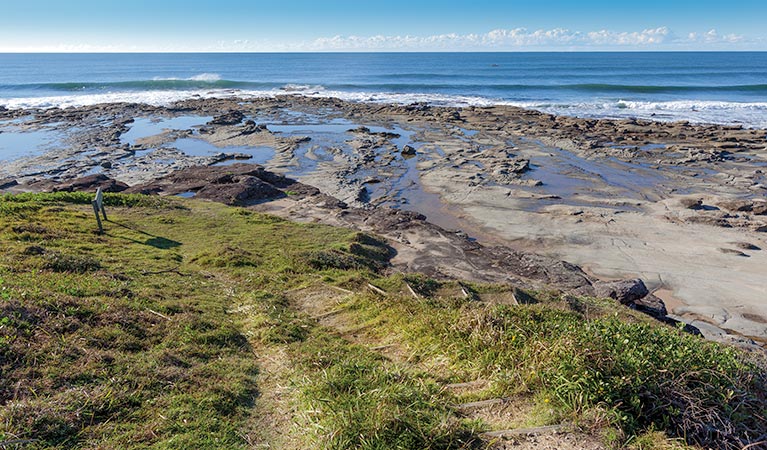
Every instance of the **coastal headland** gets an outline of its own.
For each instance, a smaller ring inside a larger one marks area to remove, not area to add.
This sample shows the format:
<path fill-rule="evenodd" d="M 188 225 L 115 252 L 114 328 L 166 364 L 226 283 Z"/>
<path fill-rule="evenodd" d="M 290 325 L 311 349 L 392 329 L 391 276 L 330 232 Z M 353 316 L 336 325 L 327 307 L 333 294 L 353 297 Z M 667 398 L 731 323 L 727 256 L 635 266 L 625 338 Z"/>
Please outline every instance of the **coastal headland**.
<path fill-rule="evenodd" d="M 507 106 L 479 107 L 439 107 L 422 104 L 399 105 L 348 102 L 337 99 L 287 95 L 270 98 L 191 99 L 164 106 L 137 104 L 107 104 L 61 109 L 0 109 L 0 141 L 15 139 L 23 151 L 6 159 L 0 168 L 0 189 L 6 192 L 68 190 L 100 186 L 113 191 L 158 193 L 204 198 L 247 206 L 296 220 L 342 225 L 374 232 L 390 239 L 397 252 L 393 265 L 437 277 L 497 282 L 617 297 L 616 286 L 637 288 L 637 282 L 610 283 L 617 280 L 641 279 L 648 291 L 625 302 L 660 317 L 686 322 L 710 338 L 753 348 L 764 347 L 767 337 L 767 131 L 742 127 L 626 119 L 585 119 L 553 115 Z M 268 189 L 274 176 L 289 178 L 280 195 Z M 260 166 L 231 164 L 253 161 Z"/>

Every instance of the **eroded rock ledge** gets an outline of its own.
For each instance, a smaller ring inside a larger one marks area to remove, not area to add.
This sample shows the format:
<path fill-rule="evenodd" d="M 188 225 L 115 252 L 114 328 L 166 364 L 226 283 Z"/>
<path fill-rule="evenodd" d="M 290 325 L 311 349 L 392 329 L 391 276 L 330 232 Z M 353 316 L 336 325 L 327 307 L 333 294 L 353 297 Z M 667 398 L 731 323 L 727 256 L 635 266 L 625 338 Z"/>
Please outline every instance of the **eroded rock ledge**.
<path fill-rule="evenodd" d="M 765 342 L 763 297 L 766 219 L 767 132 L 738 127 L 634 120 L 603 120 L 562 117 L 506 106 L 451 108 L 423 104 L 393 105 L 348 102 L 331 98 L 309 98 L 287 95 L 274 98 L 192 99 L 164 107 L 135 104 L 106 104 L 64 109 L 0 110 L 6 129 L 49 132 L 66 137 L 61 146 L 23 161 L 13 161 L 0 167 L 0 189 L 15 191 L 49 189 L 80 189 L 78 178 L 96 172 L 104 190 L 124 189 L 123 183 L 153 191 L 205 198 L 223 198 L 297 218 L 357 227 L 380 228 L 374 221 L 396 220 L 389 233 L 403 242 L 399 263 L 417 270 L 464 278 L 482 277 L 482 263 L 448 249 L 453 245 L 475 245 L 464 234 L 448 230 L 459 228 L 488 242 L 510 243 L 517 252 L 497 250 L 493 260 L 509 259 L 519 280 L 553 280 L 563 286 L 580 286 L 580 276 L 565 277 L 530 254 L 546 252 L 554 261 L 569 260 L 606 279 L 641 277 L 681 320 L 737 331 Z M 207 178 L 209 174 L 195 173 L 206 182 L 173 192 L 173 181 L 160 188 L 151 185 L 164 176 L 241 157 L 236 147 L 268 147 L 274 156 L 265 163 L 268 170 L 302 180 L 350 206 L 341 210 L 308 208 L 296 189 L 279 188 L 257 176 L 242 174 L 231 180 Z M 378 204 L 420 211 L 444 228 L 430 233 L 412 225 L 412 213 L 380 213 Z M 153 120 L 173 120 L 193 115 L 200 120 L 135 138 L 126 138 Z M 203 153 L 185 152 L 177 141 L 190 140 L 212 149 Z M 444 265 L 437 265 L 424 249 L 443 252 Z M 320 127 L 342 123 L 330 140 Z M 295 126 L 310 124 L 318 127 L 312 132 Z M 483 246 L 483 257 L 496 250 Z"/>
<path fill-rule="evenodd" d="M 393 270 L 420 272 L 439 279 L 461 279 L 480 282 L 509 283 L 524 289 L 551 289 L 573 294 L 606 297 L 648 314 L 663 322 L 675 324 L 675 320 L 667 317 L 664 303 L 649 292 L 642 281 L 637 279 L 612 282 L 603 282 L 590 277 L 575 265 L 548 257 L 500 246 L 484 246 L 459 233 L 448 231 L 431 223 L 422 214 L 390 208 L 353 208 L 313 187 L 269 171 L 258 165 L 240 163 L 228 166 L 199 166 L 182 170 L 141 185 L 127 187 L 102 176 L 85 177 L 64 185 L 46 186 L 47 190 L 93 190 L 98 187 L 108 187 L 112 191 L 158 195 L 183 195 L 238 206 L 250 207 L 296 220 L 319 222 L 377 233 L 389 241 L 398 254 L 393 260 Z M 729 341 L 745 346 L 755 347 L 748 340 L 730 336 Z M 685 330 L 699 335 L 699 330 L 688 325 Z"/>

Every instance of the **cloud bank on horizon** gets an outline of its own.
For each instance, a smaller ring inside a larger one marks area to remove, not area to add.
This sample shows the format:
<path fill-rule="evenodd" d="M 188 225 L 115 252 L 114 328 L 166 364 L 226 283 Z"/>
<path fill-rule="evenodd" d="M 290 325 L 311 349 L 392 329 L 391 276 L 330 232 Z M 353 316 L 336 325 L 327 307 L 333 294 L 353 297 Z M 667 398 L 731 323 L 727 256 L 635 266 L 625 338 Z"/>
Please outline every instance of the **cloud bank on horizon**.
<path fill-rule="evenodd" d="M 290 42 L 253 39 L 218 40 L 210 43 L 202 42 L 187 44 L 122 45 L 118 43 L 93 44 L 87 43 L 64 43 L 40 46 L 4 46 L 0 42 L 0 52 L 362 52 L 395 51 L 544 51 L 635 50 L 655 51 L 672 50 L 760 50 L 765 41 L 736 34 L 721 34 L 715 29 L 678 35 L 667 26 L 636 31 L 613 31 L 605 29 L 585 32 L 561 28 L 530 30 L 526 28 L 497 29 L 484 33 L 451 33 L 422 36 L 412 35 L 340 35 Z"/>
<path fill-rule="evenodd" d="M 328 38 L 319 38 L 311 42 L 301 44 L 297 47 L 310 51 L 407 50 L 520 50 L 544 48 L 567 48 L 571 49 L 616 48 L 627 47 L 649 49 L 660 47 L 669 48 L 691 46 L 701 47 L 712 46 L 726 46 L 750 42 L 744 36 L 735 34 L 720 35 L 715 28 L 705 32 L 691 32 L 684 36 L 677 36 L 667 26 L 632 32 L 620 32 L 605 30 L 586 32 L 575 31 L 563 28 L 531 30 L 525 28 L 505 29 L 496 29 L 483 34 L 458 34 L 454 33 L 425 36 L 388 36 L 384 35 L 366 36 L 336 36 Z"/>
<path fill-rule="evenodd" d="M 340 0 L 292 0 L 286 3 L 266 0 L 134 0 L 128 3 L 99 0 L 25 0 L 4 2 L 0 17 L 0 52 L 239 52 L 356 51 L 589 51 L 748 50 L 767 51 L 767 30 L 764 26 L 767 4 L 764 0 L 740 0 L 733 2 L 718 0 L 644 0 L 637 2 L 606 0 L 550 0 L 533 2 L 529 0 L 397 0 L 378 1 Z"/>

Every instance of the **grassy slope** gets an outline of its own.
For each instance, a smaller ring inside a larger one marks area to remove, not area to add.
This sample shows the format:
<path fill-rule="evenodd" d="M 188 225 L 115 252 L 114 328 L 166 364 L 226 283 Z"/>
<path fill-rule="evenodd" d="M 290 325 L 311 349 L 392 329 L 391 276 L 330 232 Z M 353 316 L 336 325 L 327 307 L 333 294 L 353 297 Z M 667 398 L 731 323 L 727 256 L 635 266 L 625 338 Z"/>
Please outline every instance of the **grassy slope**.
<path fill-rule="evenodd" d="M 440 283 L 415 275 L 382 277 L 376 273 L 388 255 L 384 244 L 349 230 L 291 223 L 269 216 L 207 202 L 115 195 L 107 197 L 110 218 L 105 236 L 97 236 L 86 194 L 44 194 L 0 198 L 0 395 L 0 442 L 19 440 L 24 448 L 245 448 L 268 442 L 290 448 L 465 448 L 482 446 L 476 433 L 504 426 L 531 426 L 567 422 L 602 434 L 613 446 L 628 442 L 639 448 L 673 445 L 663 434 L 736 448 L 738 439 L 765 433 L 764 370 L 738 352 L 682 333 L 604 301 L 533 292 L 527 304 L 514 307 L 475 300 L 508 298 L 509 286 L 469 286 L 472 296 L 465 299 L 456 283 Z M 459 414 L 453 404 L 502 396 L 524 405 L 524 414 L 499 425 L 480 415 Z M 458 392 L 443 388 L 447 384 L 482 379 L 481 387 Z M 385 290 L 385 296 L 366 288 L 368 281 Z"/>

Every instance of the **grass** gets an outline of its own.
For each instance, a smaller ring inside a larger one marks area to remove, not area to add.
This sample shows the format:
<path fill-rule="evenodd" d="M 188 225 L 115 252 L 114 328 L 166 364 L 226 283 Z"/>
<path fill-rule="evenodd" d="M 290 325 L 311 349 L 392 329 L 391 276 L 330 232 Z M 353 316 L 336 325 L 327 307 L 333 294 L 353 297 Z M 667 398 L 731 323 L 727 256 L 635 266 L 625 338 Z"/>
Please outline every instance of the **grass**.
<path fill-rule="evenodd" d="M 755 438 L 765 432 L 765 368 L 738 350 L 710 342 L 669 327 L 658 326 L 647 318 L 620 310 L 618 306 L 589 299 L 580 299 L 578 304 L 591 303 L 594 313 L 590 318 L 572 309 L 574 301 L 564 302 L 546 295 L 537 295 L 543 301 L 534 305 L 511 306 L 482 304 L 450 298 L 415 299 L 407 297 L 383 304 L 370 295 L 349 305 L 379 324 L 378 334 L 396 333 L 418 351 L 414 354 L 420 358 L 447 361 L 445 375 L 458 374 L 464 379 L 486 378 L 493 382 L 493 396 L 530 395 L 556 407 L 557 415 L 543 419 L 584 423 L 585 418 L 599 417 L 598 426 L 609 425 L 630 436 L 636 436 L 650 430 L 663 430 L 673 436 L 685 436 L 689 442 L 726 448 L 741 448 L 748 437 Z"/>
<path fill-rule="evenodd" d="M 81 448 L 86 447 L 143 448 L 150 444 L 162 449 L 188 445 L 209 448 L 239 445 L 238 422 L 246 418 L 255 395 L 257 371 L 248 342 L 222 308 L 219 285 L 192 271 L 185 273 L 144 273 L 180 263 L 178 253 L 146 244 L 143 234 L 128 228 L 113 227 L 108 236 L 95 235 L 86 210 L 59 203 L 69 201 L 69 196 L 30 196 L 12 203 L 29 206 L 4 217 L 1 233 L 5 249 L 0 266 L 2 325 L 0 329 L 0 403 L 0 440 L 35 440 L 24 448 Z"/>
<path fill-rule="evenodd" d="M 752 355 L 666 327 L 606 300 L 570 297 L 546 292 L 515 292 L 525 304 L 512 306 L 496 302 L 509 294 L 510 286 L 435 281 L 419 274 L 384 274 L 393 251 L 379 239 L 347 229 L 294 223 L 248 210 L 199 201 L 113 194 L 105 195 L 109 216 L 105 235 L 96 235 L 89 194 L 58 193 L 0 196 L 0 237 L 4 250 L 0 258 L 0 443 L 16 441 L 19 448 L 256 448 L 419 449 L 484 448 L 478 433 L 491 428 L 482 418 L 458 413 L 457 403 L 502 396 L 518 399 L 530 408 L 508 426 L 533 426 L 567 422 L 586 432 L 600 435 L 607 446 L 639 449 L 684 448 L 696 445 L 723 449 L 740 448 L 765 433 L 765 363 Z M 487 380 L 479 389 L 456 393 L 444 388 L 447 383 Z M 324 321 L 305 303 L 316 302 L 334 318 Z M 307 298 L 317 286 L 336 289 L 338 294 Z M 382 344 L 393 344 L 393 355 L 374 349 Z M 366 288 L 369 282 L 386 292 L 385 297 Z"/>
<path fill-rule="evenodd" d="M 339 337 L 326 334 L 313 334 L 296 352 L 296 359 L 306 375 L 298 381 L 303 411 L 313 411 L 304 418 L 315 432 L 312 443 L 314 448 L 342 449 L 357 448 L 382 449 L 433 449 L 468 448 L 474 441 L 471 431 L 456 419 L 440 391 L 440 387 L 428 374 L 392 364 L 363 346 L 350 345 Z"/>

